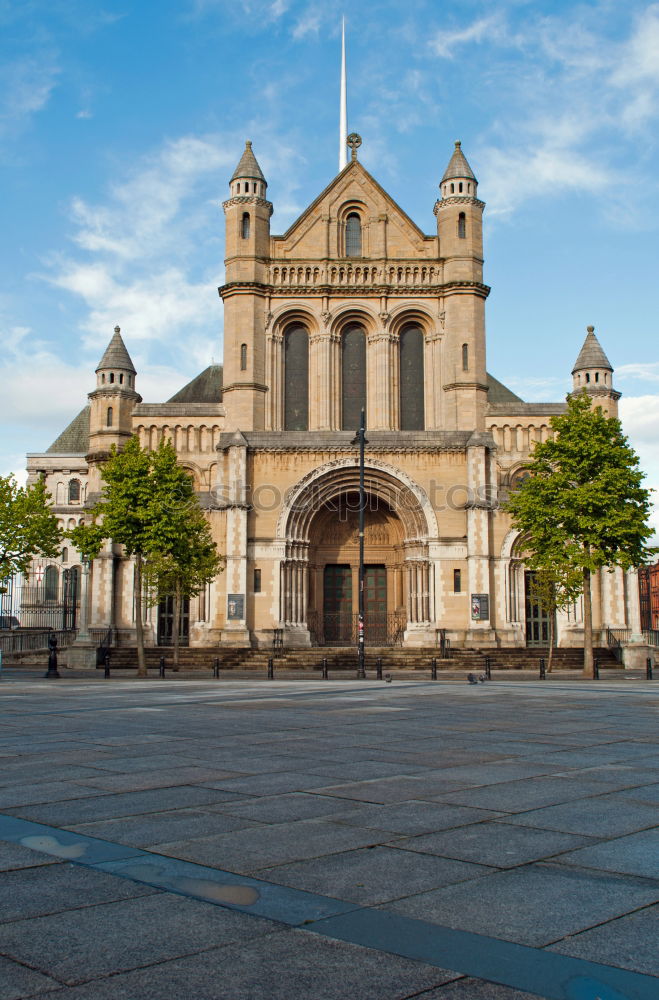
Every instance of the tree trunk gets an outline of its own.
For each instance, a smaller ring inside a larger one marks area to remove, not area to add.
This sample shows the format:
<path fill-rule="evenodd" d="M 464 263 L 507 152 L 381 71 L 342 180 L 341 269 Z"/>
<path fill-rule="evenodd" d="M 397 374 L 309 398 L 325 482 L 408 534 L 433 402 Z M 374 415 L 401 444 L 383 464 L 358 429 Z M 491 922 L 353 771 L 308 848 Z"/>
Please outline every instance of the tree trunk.
<path fill-rule="evenodd" d="M 554 645 L 555 621 L 555 609 L 549 614 L 549 642 L 548 661 L 547 672 L 551 672 L 552 668 Z"/>
<path fill-rule="evenodd" d="M 593 642 L 592 615 L 591 582 L 591 570 L 584 567 L 583 576 L 584 627 L 584 658 L 583 675 L 585 678 L 594 679 Z"/>
<path fill-rule="evenodd" d="M 144 638 L 142 614 L 142 573 L 143 567 L 142 554 L 137 552 L 135 564 L 135 602 L 136 634 L 138 665 L 137 676 L 142 677 L 146 677 L 147 673 L 144 648 Z"/>
<path fill-rule="evenodd" d="M 179 667 L 180 629 L 181 607 L 181 587 L 180 582 L 177 578 L 173 596 L 172 636 L 173 646 L 173 670 L 178 671 Z"/>

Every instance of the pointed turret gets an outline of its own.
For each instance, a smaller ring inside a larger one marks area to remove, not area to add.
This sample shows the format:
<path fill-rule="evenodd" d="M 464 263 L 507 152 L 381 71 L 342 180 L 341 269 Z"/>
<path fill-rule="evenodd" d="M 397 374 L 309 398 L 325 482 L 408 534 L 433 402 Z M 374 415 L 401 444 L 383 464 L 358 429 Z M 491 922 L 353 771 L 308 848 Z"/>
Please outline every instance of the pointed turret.
<path fill-rule="evenodd" d="M 593 326 L 588 326 L 585 340 L 572 370 L 573 384 L 573 393 L 579 393 L 585 389 L 598 405 L 610 416 L 617 417 L 617 402 L 621 394 L 613 388 L 612 383 L 613 368 L 595 334 Z"/>
<path fill-rule="evenodd" d="M 245 149 L 230 181 L 231 195 L 257 195 L 261 197 L 265 197 L 267 182 L 252 150 L 252 144 L 250 140 L 246 140 Z"/>
<path fill-rule="evenodd" d="M 461 148 L 461 141 L 457 140 L 455 144 L 454 151 L 444 174 L 440 185 L 444 196 L 451 194 L 460 194 L 464 193 L 476 195 L 477 185 L 477 180 Z M 461 180 L 470 186 L 468 190 L 464 183 L 461 188 L 459 183 Z"/>
<path fill-rule="evenodd" d="M 106 384 L 106 382 L 118 382 L 132 386 L 132 378 L 129 384 L 126 376 L 136 376 L 136 370 L 122 338 L 119 326 L 115 326 L 113 335 L 96 369 L 97 377 L 97 385 Z M 123 379 L 118 378 L 120 374 L 124 375 Z"/>
<path fill-rule="evenodd" d="M 93 467 L 106 460 L 113 444 L 120 448 L 133 435 L 132 414 L 134 406 L 142 400 L 135 388 L 136 370 L 121 335 L 120 327 L 116 325 L 111 339 L 96 369 L 96 389 L 88 395 L 90 402 L 89 451 L 88 460 Z M 90 474 L 94 480 L 94 472 L 90 468 Z"/>

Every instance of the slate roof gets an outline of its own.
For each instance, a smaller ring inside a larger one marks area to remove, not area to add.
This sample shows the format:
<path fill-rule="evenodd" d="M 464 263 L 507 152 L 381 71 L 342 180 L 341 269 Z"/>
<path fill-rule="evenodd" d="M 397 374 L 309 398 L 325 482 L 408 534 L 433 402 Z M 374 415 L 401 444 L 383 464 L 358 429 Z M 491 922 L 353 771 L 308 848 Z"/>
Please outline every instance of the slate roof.
<path fill-rule="evenodd" d="M 457 178 L 466 178 L 476 181 L 476 178 L 468 162 L 461 149 L 461 142 L 456 140 L 454 151 L 440 183 Z"/>
<path fill-rule="evenodd" d="M 209 366 L 187 384 L 166 402 L 170 403 L 218 403 L 222 402 L 223 366 L 214 364 Z"/>
<path fill-rule="evenodd" d="M 491 375 L 487 372 L 488 392 L 488 403 L 491 404 L 513 402 L 522 402 L 522 399 Z"/>
<path fill-rule="evenodd" d="M 588 327 L 586 338 L 573 368 L 572 373 L 586 369 L 593 368 L 603 368 L 613 372 L 613 368 L 594 333 L 594 327 Z"/>
<path fill-rule="evenodd" d="M 247 140 L 244 152 L 231 178 L 231 182 L 240 178 L 248 178 L 260 180 L 267 183 L 259 165 L 252 151 L 252 144 L 250 140 Z"/>
<path fill-rule="evenodd" d="M 87 454 L 89 446 L 90 406 L 86 405 L 56 439 L 46 451 L 51 454 Z"/>
<path fill-rule="evenodd" d="M 117 325 L 114 329 L 114 334 L 109 343 L 99 364 L 96 369 L 97 372 L 104 369 L 121 369 L 136 374 L 136 370 L 126 348 L 120 333 L 120 329 Z"/>

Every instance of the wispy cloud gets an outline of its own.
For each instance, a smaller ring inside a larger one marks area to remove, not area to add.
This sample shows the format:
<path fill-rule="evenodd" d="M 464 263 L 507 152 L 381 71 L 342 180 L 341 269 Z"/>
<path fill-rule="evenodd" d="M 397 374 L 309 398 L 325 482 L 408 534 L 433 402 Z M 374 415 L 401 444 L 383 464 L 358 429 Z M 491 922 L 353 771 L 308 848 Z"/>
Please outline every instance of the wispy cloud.
<path fill-rule="evenodd" d="M 479 43 L 487 39 L 492 39 L 494 35 L 499 33 L 501 26 L 501 20 L 499 15 L 480 18 L 463 28 L 448 30 L 443 29 L 437 32 L 428 43 L 434 54 L 442 58 L 454 59 L 457 49 L 470 43 Z"/>
<path fill-rule="evenodd" d="M 58 80 L 60 69 L 52 57 L 45 54 L 42 58 L 31 56 L 17 59 L 7 63 L 0 68 L 0 136 L 9 134 L 16 128 L 24 124 L 29 118 L 43 109 L 48 103 Z"/>
<path fill-rule="evenodd" d="M 626 364 L 616 367 L 615 376 L 616 381 L 624 381 L 630 379 L 653 382 L 659 382 L 659 362 L 643 362 Z M 659 425 L 657 428 L 657 435 L 659 438 Z"/>

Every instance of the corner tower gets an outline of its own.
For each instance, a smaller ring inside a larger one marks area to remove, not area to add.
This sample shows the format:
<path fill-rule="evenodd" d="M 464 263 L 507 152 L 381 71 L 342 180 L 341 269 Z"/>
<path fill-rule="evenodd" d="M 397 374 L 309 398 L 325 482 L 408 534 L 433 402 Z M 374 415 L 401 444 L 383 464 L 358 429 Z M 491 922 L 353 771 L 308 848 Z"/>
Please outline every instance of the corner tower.
<path fill-rule="evenodd" d="M 601 406 L 604 413 L 610 417 L 618 417 L 618 403 L 621 393 L 614 389 L 612 383 L 613 369 L 595 334 L 593 326 L 588 326 L 586 338 L 572 371 L 573 383 L 572 395 L 585 390 L 591 397 L 595 405 Z"/>
<path fill-rule="evenodd" d="M 440 257 L 444 266 L 446 351 L 444 389 L 446 396 L 446 415 L 450 427 L 467 430 L 483 430 L 485 425 L 485 411 L 487 395 L 484 304 L 490 288 L 483 284 L 483 253 L 482 220 L 484 203 L 477 198 L 478 182 L 462 150 L 460 141 L 456 141 L 453 153 L 440 183 L 441 198 L 435 204 Z"/>
<path fill-rule="evenodd" d="M 227 415 L 227 428 L 248 430 L 264 428 L 265 366 L 266 286 L 270 253 L 270 218 L 274 207 L 266 198 L 267 182 L 254 155 L 251 142 L 247 140 L 244 152 L 230 181 L 230 198 L 224 202 L 226 242 L 226 283 L 219 291 L 224 303 L 225 314 L 224 355 L 224 382 L 223 394 Z"/>
<path fill-rule="evenodd" d="M 142 401 L 135 389 L 136 370 L 121 336 L 120 327 L 116 326 L 112 337 L 96 369 L 97 385 L 88 397 L 91 403 L 90 418 L 90 429 L 88 463 L 96 466 L 107 459 L 113 443 L 119 450 L 132 435 L 132 415 L 134 406 Z"/>

